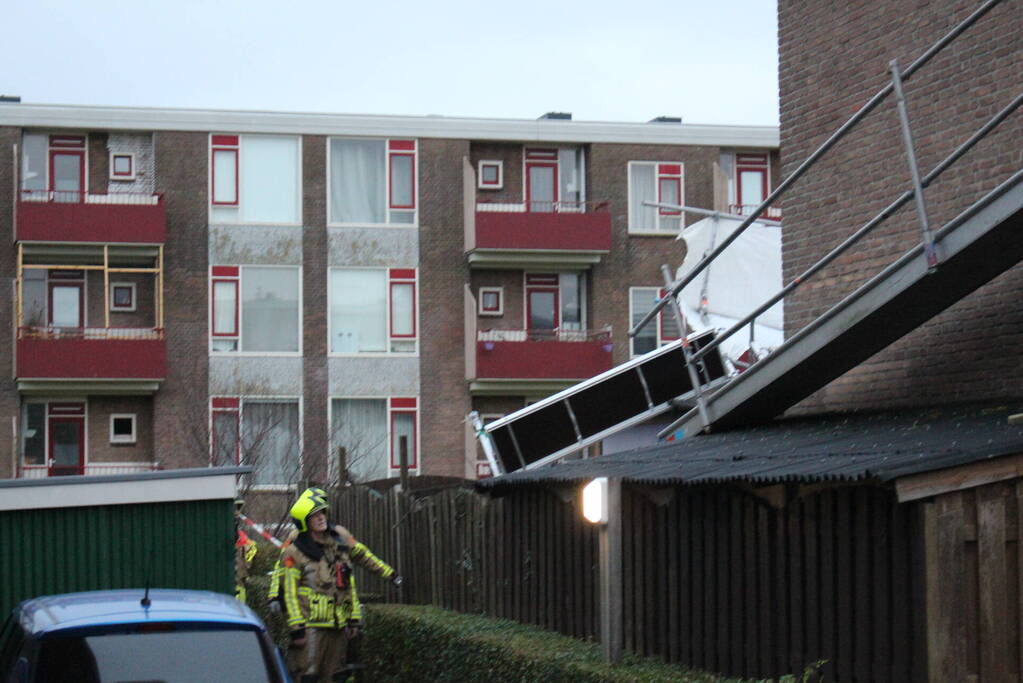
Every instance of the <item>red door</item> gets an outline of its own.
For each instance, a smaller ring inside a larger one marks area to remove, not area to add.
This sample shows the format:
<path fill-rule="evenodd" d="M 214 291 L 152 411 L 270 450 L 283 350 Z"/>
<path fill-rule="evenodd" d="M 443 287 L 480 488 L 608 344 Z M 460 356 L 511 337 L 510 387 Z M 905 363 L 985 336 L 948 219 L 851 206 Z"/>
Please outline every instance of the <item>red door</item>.
<path fill-rule="evenodd" d="M 85 150 L 63 149 L 51 149 L 49 160 L 50 189 L 53 194 L 53 200 L 57 202 L 78 202 L 83 200 L 85 172 Z"/>
<path fill-rule="evenodd" d="M 557 199 L 558 175 L 558 169 L 557 162 L 547 162 L 527 161 L 526 168 L 526 191 L 527 211 L 536 212 L 551 212 L 555 211 Z"/>
<path fill-rule="evenodd" d="M 50 327 L 79 329 L 84 327 L 84 287 L 82 282 L 56 280 L 49 283 L 49 310 L 48 323 Z"/>
<path fill-rule="evenodd" d="M 84 454 L 85 414 L 84 404 L 60 404 L 54 403 L 48 405 L 48 476 L 58 476 L 83 474 L 85 461 Z"/>

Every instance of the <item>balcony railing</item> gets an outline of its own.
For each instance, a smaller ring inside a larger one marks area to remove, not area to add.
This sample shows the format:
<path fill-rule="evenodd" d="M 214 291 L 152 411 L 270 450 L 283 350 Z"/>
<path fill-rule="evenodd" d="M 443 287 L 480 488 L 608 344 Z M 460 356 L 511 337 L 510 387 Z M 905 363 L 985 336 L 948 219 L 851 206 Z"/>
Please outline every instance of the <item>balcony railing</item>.
<path fill-rule="evenodd" d="M 158 462 L 140 462 L 138 463 L 89 463 L 84 465 L 84 475 L 91 476 L 126 474 L 134 474 L 162 469 Z M 18 474 L 18 478 L 33 479 L 43 479 L 49 477 L 49 469 L 47 465 L 20 465 Z"/>
<path fill-rule="evenodd" d="M 730 204 L 727 212 L 735 215 L 748 216 L 752 214 L 755 210 L 759 208 L 759 205 L 741 204 Z M 764 218 L 781 221 L 782 217 L 782 211 L 781 207 L 768 207 L 760 214 Z"/>
<path fill-rule="evenodd" d="M 18 329 L 17 350 L 17 376 L 19 380 L 40 379 L 119 381 L 126 380 L 163 380 L 166 376 L 166 344 L 163 328 L 83 328 L 23 327 Z"/>
<path fill-rule="evenodd" d="M 477 332 L 476 372 L 479 379 L 585 379 L 611 368 L 612 337 L 610 330 L 559 330 L 485 330 Z"/>
<path fill-rule="evenodd" d="M 166 214 L 162 194 L 117 193 L 99 194 L 75 191 L 21 190 L 17 208 L 16 233 L 18 241 L 136 243 L 164 243 L 166 234 Z"/>
<path fill-rule="evenodd" d="M 542 202 L 536 201 L 512 203 L 479 201 L 476 205 L 475 226 L 475 248 L 495 250 L 547 250 L 608 252 L 611 245 L 611 215 L 608 202 L 600 201 L 572 202 Z"/>

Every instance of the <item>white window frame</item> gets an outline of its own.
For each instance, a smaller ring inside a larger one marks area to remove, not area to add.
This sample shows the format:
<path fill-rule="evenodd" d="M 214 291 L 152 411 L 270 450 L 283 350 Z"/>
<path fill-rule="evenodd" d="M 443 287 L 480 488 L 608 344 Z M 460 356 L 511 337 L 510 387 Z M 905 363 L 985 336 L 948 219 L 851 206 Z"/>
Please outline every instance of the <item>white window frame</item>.
<path fill-rule="evenodd" d="M 378 267 L 364 267 L 332 266 L 328 268 L 327 283 L 327 349 L 329 357 L 396 357 L 401 358 L 418 357 L 420 352 L 420 338 L 419 271 L 418 267 L 398 267 L 394 266 Z M 334 332 L 332 319 L 333 293 L 331 285 L 331 272 L 344 270 L 351 271 L 359 270 L 385 271 L 385 306 L 384 316 L 387 347 L 385 351 L 351 352 L 333 351 L 331 344 Z M 414 336 L 392 335 L 392 315 L 393 303 L 392 286 L 396 284 L 411 284 L 413 288 L 413 320 Z M 409 341 L 413 343 L 415 350 L 408 352 L 391 350 L 393 342 Z M 393 271 L 414 270 L 414 279 L 393 276 Z"/>
<path fill-rule="evenodd" d="M 485 190 L 499 190 L 503 189 L 503 160 L 479 160 L 477 171 L 478 189 Z M 497 170 L 497 181 L 494 183 L 485 183 L 483 169 L 488 166 L 494 166 Z"/>
<path fill-rule="evenodd" d="M 109 292 L 109 310 L 112 312 L 137 312 L 137 285 L 133 282 L 111 282 Z M 131 306 L 116 306 L 114 292 L 116 288 L 124 288 L 125 286 L 131 289 Z"/>
<path fill-rule="evenodd" d="M 504 300 L 503 287 L 479 287 L 478 293 L 479 297 L 478 311 L 478 315 L 489 317 L 499 317 L 503 316 L 503 306 Z M 496 294 L 498 299 L 498 306 L 496 310 L 489 310 L 484 307 L 485 294 L 489 293 Z"/>
<path fill-rule="evenodd" d="M 304 293 L 303 266 L 263 264 L 211 264 L 208 269 L 208 294 L 209 298 L 208 315 L 208 353 L 212 356 L 235 357 L 299 357 L 303 355 Z M 243 329 L 243 286 L 246 268 L 283 268 L 297 270 L 298 276 L 298 304 L 297 329 L 298 351 L 242 351 Z M 213 345 L 214 338 L 213 329 L 215 316 L 214 281 L 232 281 L 236 282 L 236 298 L 235 302 L 237 333 L 234 337 L 221 335 L 221 339 L 237 339 L 237 349 L 232 351 L 214 350 Z M 238 268 L 238 275 L 234 277 L 226 275 L 214 275 L 212 270 L 216 267 Z"/>
<path fill-rule="evenodd" d="M 209 134 L 208 147 L 208 219 L 211 224 L 226 225 L 242 225 L 301 226 L 303 215 L 303 145 L 301 136 L 284 134 L 243 134 L 218 132 Z M 242 188 L 245 181 L 242 172 L 243 142 L 246 137 L 288 138 L 296 141 L 297 150 L 296 169 L 296 221 L 258 221 L 241 219 L 243 209 L 241 199 Z M 214 151 L 231 151 L 235 152 L 235 202 L 214 202 Z M 217 208 L 235 209 L 239 212 L 235 220 L 214 219 L 212 211 Z M 214 136 L 231 136 L 237 138 L 237 145 L 231 145 L 224 143 L 213 144 Z"/>
<path fill-rule="evenodd" d="M 259 403 L 297 403 L 298 441 L 297 447 L 299 472 L 304 471 L 304 402 L 301 396 L 276 395 L 258 396 L 254 395 L 218 394 L 208 398 L 208 420 L 207 429 L 209 449 L 209 462 L 213 463 L 214 451 L 214 441 L 213 420 L 214 412 L 235 413 L 237 418 L 238 440 L 236 456 L 236 462 L 242 465 L 246 464 L 242 450 L 242 436 L 244 432 L 243 414 L 246 402 Z M 257 491 L 290 491 L 297 490 L 300 481 L 289 484 L 252 484 L 250 488 Z M 237 399 L 237 406 L 233 408 L 219 407 L 214 408 L 213 403 L 214 399 Z"/>
<path fill-rule="evenodd" d="M 421 208 L 419 191 L 420 179 L 419 138 L 409 138 L 373 137 L 359 138 L 355 136 L 336 135 L 326 137 L 326 218 L 328 227 L 365 227 L 395 229 L 418 229 Z M 354 222 L 335 222 L 331 220 L 333 214 L 332 201 L 332 182 L 331 141 L 345 139 L 382 140 L 385 144 L 385 186 L 384 190 L 385 204 L 385 223 Z M 401 208 L 391 208 L 391 166 L 392 156 L 412 156 L 413 194 L 413 207 L 408 210 Z M 413 215 L 413 221 L 409 223 L 390 223 L 390 214 L 391 210 L 407 211 Z M 412 142 L 412 149 L 391 149 L 391 142 L 404 143 Z"/>
<path fill-rule="evenodd" d="M 635 311 L 633 307 L 633 297 L 634 293 L 644 290 L 648 290 L 653 298 L 655 296 L 659 298 L 665 295 L 665 291 L 663 287 L 651 286 L 630 286 L 628 299 L 629 303 L 629 319 L 628 317 L 629 328 L 631 328 L 633 323 Z M 664 315 L 671 313 L 665 306 L 658 314 L 656 322 L 656 348 L 660 348 L 666 344 L 679 338 L 680 337 L 666 336 L 664 328 Z M 630 337 L 629 344 L 630 359 L 644 354 L 636 354 L 634 346 L 635 337 Z"/>
<path fill-rule="evenodd" d="M 109 424 L 109 438 L 111 444 L 137 444 L 137 414 L 133 413 L 116 413 L 110 415 Z M 130 419 L 131 425 L 131 433 L 128 435 L 115 435 L 114 428 L 114 424 L 116 419 Z"/>
<path fill-rule="evenodd" d="M 654 166 L 654 184 L 655 195 L 660 201 L 660 182 L 662 178 L 678 178 L 680 204 L 685 206 L 685 165 L 680 161 L 648 161 L 635 160 L 627 162 L 627 203 L 631 203 L 632 197 L 633 176 L 632 172 L 633 166 Z M 653 230 L 635 228 L 632 224 L 632 215 L 631 206 L 627 206 L 628 234 L 633 235 L 666 236 L 676 236 L 685 228 L 685 212 L 675 212 L 668 214 L 663 209 L 657 208 L 656 212 L 657 228 Z M 679 229 L 660 229 L 661 215 L 669 215 L 673 218 L 679 217 Z M 679 166 L 679 174 L 661 174 L 660 166 Z"/>
<path fill-rule="evenodd" d="M 134 181 L 137 176 L 136 158 L 134 153 L 128 152 L 120 152 L 110 151 L 109 158 L 109 179 L 113 181 Z M 127 157 L 129 161 L 130 170 L 128 174 L 119 174 L 115 172 L 115 160 L 119 157 Z"/>

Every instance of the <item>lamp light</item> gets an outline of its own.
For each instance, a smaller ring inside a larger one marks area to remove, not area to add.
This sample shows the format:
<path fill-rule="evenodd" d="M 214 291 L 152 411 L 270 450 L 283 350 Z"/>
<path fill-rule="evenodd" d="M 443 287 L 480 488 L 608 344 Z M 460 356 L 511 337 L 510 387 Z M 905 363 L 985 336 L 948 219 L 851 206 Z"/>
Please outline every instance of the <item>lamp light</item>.
<path fill-rule="evenodd" d="M 582 492 L 583 517 L 593 524 L 606 524 L 608 520 L 608 481 L 606 477 L 598 477 L 585 486 Z"/>

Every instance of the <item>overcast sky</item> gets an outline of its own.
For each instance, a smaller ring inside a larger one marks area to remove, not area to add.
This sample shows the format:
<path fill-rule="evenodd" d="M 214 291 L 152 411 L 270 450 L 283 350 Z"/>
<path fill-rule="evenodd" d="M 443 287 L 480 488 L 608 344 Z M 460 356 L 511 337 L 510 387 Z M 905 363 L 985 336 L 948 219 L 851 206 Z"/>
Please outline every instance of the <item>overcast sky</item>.
<path fill-rule="evenodd" d="M 20 95 L 23 102 L 509 118 L 534 118 L 548 111 L 572 112 L 575 120 L 644 122 L 657 115 L 680 116 L 689 123 L 778 125 L 776 1 L 772 0 L 521 0 L 508 4 L 471 0 L 392 0 L 271 2 L 264 0 L 32 0 L 5 4 L 0 94 Z"/>

